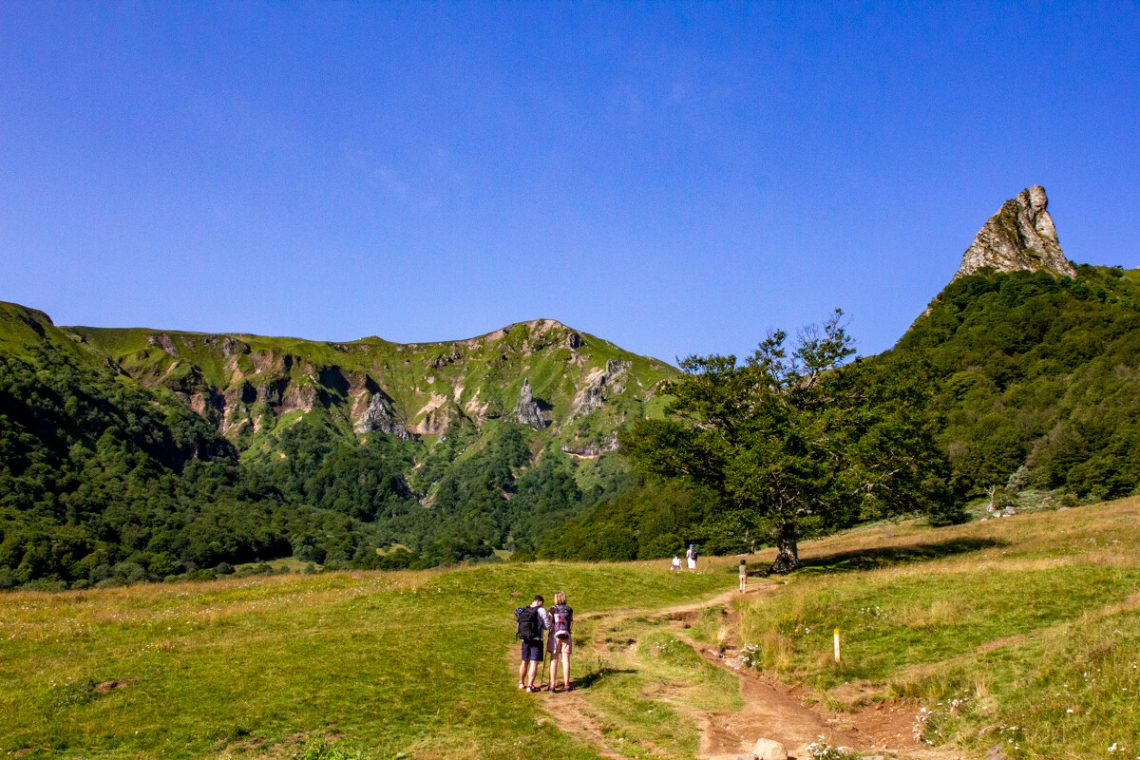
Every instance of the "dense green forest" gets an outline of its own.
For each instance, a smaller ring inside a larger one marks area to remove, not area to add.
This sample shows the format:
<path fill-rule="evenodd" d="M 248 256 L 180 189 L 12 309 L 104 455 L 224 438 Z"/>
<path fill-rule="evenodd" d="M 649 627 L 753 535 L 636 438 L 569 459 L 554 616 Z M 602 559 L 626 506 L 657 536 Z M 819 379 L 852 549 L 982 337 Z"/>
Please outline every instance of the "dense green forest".
<path fill-rule="evenodd" d="M 933 404 L 945 420 L 939 438 L 952 463 L 954 476 L 963 489 L 976 494 L 987 487 L 1060 489 L 1076 497 L 1111 498 L 1135 493 L 1140 482 L 1140 272 L 1080 265 L 1076 279 L 1024 272 L 963 277 L 948 286 L 899 342 L 892 354 L 918 356 L 932 365 L 938 378 Z"/>
<path fill-rule="evenodd" d="M 375 429 L 355 433 L 346 417 L 346 390 L 327 407 L 270 414 L 271 393 L 249 402 L 262 410 L 260 432 L 226 437 L 218 413 L 194 413 L 178 386 L 141 382 L 81 334 L 65 334 L 36 312 L 9 305 L 0 315 L 0 586 L 78 587 L 231 573 L 235 565 L 292 556 L 315 567 L 395 568 L 494 560 L 506 549 L 516 558 L 621 559 L 669 556 L 694 541 L 706 552 L 739 552 L 771 541 L 770 526 L 717 489 L 717 481 L 672 480 L 617 453 L 598 449 L 574 456 L 555 424 L 525 423 L 504 412 L 479 420 L 455 412 L 438 435 L 397 436 Z M 1135 494 L 1140 481 L 1140 273 L 1081 265 L 1075 279 L 1043 273 L 978 273 L 952 281 L 890 352 L 845 362 L 830 371 L 846 400 L 810 423 L 857 446 L 884 445 L 892 414 L 922 412 L 891 423 L 937 444 L 922 471 L 935 475 L 915 502 L 868 498 L 861 485 L 838 471 L 824 479 L 831 494 L 825 519 L 806 519 L 799 527 L 801 537 L 905 510 L 927 512 L 935 520 L 954 520 L 967 500 L 984 497 L 1009 504 L 1026 492 L 1049 492 L 1060 503 Z M 666 397 L 650 411 L 645 389 L 617 397 L 608 417 L 577 416 L 565 429 L 598 446 L 644 419 L 664 421 Z M 624 391 L 625 363 L 606 357 L 586 386 L 561 385 L 550 363 L 533 387 L 561 388 L 555 408 L 605 408 L 605 393 Z M 500 345 L 485 365 L 505 379 L 507 354 Z M 430 348 L 422 362 L 443 372 L 451 359 Z M 853 466 L 874 460 L 852 447 L 841 452 Z M 195 377 L 177 360 L 160 377 Z M 534 338 L 522 337 L 519 356 L 531 356 Z M 323 368 L 311 374 L 321 380 L 336 374 Z"/>

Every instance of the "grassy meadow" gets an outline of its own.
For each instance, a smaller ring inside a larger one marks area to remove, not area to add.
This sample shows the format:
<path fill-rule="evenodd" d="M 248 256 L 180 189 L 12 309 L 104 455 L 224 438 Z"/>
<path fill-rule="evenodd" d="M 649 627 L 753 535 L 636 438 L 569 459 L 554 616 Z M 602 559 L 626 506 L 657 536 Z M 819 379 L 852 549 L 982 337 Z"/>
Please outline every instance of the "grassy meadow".
<path fill-rule="evenodd" d="M 764 588 L 733 603 L 737 616 L 725 617 L 722 604 L 689 618 L 685 632 L 660 609 L 714 597 L 735 587 L 735 557 L 703 560 L 701 573 L 669 573 L 664 562 L 617 564 L 500 564 L 439 571 L 272 576 L 62 593 L 7 593 L 0 601 L 0 752 L 12 757 L 123 758 L 496 758 L 695 757 L 700 747 L 700 714 L 735 712 L 742 707 L 736 676 L 702 659 L 687 640 L 740 645 L 759 668 L 805 687 L 808 701 L 822 711 L 856 718 L 866 707 L 884 703 L 915 713 L 915 747 L 946 745 L 964 757 L 986 757 L 999 743 L 1005 758 L 1140 758 L 1140 498 L 1107 504 L 983 521 L 935 531 L 915 523 L 881 523 L 801 546 L 805 569 L 788 578 L 753 579 Z M 579 687 L 573 699 L 521 693 L 515 688 L 517 657 L 512 611 L 538 592 L 549 598 L 564 588 L 577 615 L 573 676 Z M 843 636 L 843 663 L 832 661 L 832 630 Z M 752 556 L 751 567 L 761 569 L 771 554 Z M 561 731 L 543 705 L 560 717 Z"/>
<path fill-rule="evenodd" d="M 726 573 L 671 575 L 662 565 L 498 565 L 446 571 L 275 576 L 208 583 L 146 586 L 56 594 L 11 592 L 0 599 L 0 752 L 26 757 L 294 757 L 322 742 L 336 749 L 317 756 L 408 757 L 597 757 L 588 747 L 575 745 L 552 726 L 532 696 L 516 691 L 513 609 L 541 592 L 549 599 L 562 588 L 580 613 L 623 607 L 655 607 L 706 595 L 733 583 Z M 573 677 L 606 680 L 601 664 L 583 653 L 574 658 Z M 579 625 L 579 637 L 589 638 L 589 619 Z"/>
<path fill-rule="evenodd" d="M 998 745 L 1006 758 L 1140 758 L 1140 499 L 985 521 L 930 532 L 913 526 L 878 525 L 815 543 L 805 553 L 808 569 L 785 582 L 777 592 L 741 605 L 740 640 L 754 649 L 760 667 L 809 686 L 828 707 L 854 712 L 867 703 L 905 698 L 915 705 L 915 737 L 929 746 L 953 742 L 971 756 L 984 757 Z M 841 631 L 842 663 L 836 666 L 832 652 L 833 629 Z"/>

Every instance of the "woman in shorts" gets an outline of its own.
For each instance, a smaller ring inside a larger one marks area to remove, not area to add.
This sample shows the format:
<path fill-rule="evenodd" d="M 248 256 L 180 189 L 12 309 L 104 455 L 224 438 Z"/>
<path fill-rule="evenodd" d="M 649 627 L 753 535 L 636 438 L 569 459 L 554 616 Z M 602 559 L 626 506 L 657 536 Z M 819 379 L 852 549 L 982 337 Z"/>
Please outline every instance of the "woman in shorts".
<path fill-rule="evenodd" d="M 566 594 L 560 590 L 555 596 L 555 604 L 548 612 L 549 627 L 548 650 L 551 654 L 550 675 L 549 687 L 552 692 L 557 691 L 556 680 L 556 668 L 560 660 L 562 666 L 563 690 L 570 691 L 569 668 L 569 660 L 572 647 L 572 635 L 573 611 L 566 603 Z"/>

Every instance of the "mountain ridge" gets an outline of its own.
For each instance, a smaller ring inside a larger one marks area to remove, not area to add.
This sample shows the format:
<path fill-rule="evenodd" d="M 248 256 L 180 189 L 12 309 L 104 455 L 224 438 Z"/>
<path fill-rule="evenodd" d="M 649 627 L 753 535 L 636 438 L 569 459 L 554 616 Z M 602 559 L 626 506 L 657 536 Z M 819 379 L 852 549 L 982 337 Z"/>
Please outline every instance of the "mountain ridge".
<path fill-rule="evenodd" d="M 572 448 L 599 444 L 595 432 L 574 421 L 603 409 L 612 401 L 621 401 L 619 415 L 632 414 L 634 402 L 651 402 L 657 382 L 677 371 L 665 362 L 626 351 L 609 342 L 549 318 L 515 323 L 471 338 L 437 342 L 398 344 L 378 337 L 339 342 L 237 333 L 209 333 L 141 328 L 98 328 L 72 326 L 61 329 L 93 349 L 106 354 L 128 374 L 149 387 L 164 387 L 181 397 L 233 441 L 241 438 L 245 427 L 259 433 L 269 411 L 279 418 L 299 409 L 308 414 L 315 406 L 350 406 L 346 414 L 354 427 L 383 419 L 385 432 L 437 437 L 453 421 L 462 417 L 477 425 L 509 415 L 528 385 L 536 403 L 547 405 L 541 412 L 552 434 Z M 616 381 L 619 374 L 627 375 L 627 387 Z"/>
<path fill-rule="evenodd" d="M 39 582 L 76 587 L 172 577 L 210 577 L 226 564 L 286 556 L 331 567 L 420 567 L 491 557 L 500 549 L 562 557 L 568 543 L 592 546 L 608 558 L 650 558 L 696 539 L 709 551 L 737 551 L 740 541 L 716 521 L 717 506 L 707 495 L 640 481 L 616 452 L 618 431 L 635 420 L 668 412 L 661 384 L 680 370 L 549 318 L 518 322 L 466 339 L 400 344 L 375 336 L 345 342 L 145 328 L 57 327 L 47 313 L 17 304 L 0 303 L 0 588 Z M 1041 266 L 1041 257 L 1027 252 L 1028 270 L 1000 271 L 990 264 L 952 278 L 890 352 L 859 361 L 889 360 L 888 353 L 910 354 L 930 369 L 936 415 L 960 495 L 971 498 L 987 487 L 1051 489 L 1067 498 L 1102 498 L 1131 493 L 1140 483 L 1140 413 L 1140 272 L 1080 264 L 1071 277 Z M 1041 218 L 1047 199 L 1029 187 L 995 214 L 1010 244 L 1025 245 L 1030 233 L 1012 232 L 1020 222 L 1057 235 Z"/>

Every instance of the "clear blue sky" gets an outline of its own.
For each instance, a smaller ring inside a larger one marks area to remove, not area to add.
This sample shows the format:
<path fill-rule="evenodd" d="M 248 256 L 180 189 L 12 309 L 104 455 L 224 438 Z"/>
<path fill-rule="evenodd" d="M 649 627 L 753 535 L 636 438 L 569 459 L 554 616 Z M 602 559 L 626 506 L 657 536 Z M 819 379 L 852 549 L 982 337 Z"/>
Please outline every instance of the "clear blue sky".
<path fill-rule="evenodd" d="M 156 327 L 346 340 L 373 334 L 404 343 L 470 337 L 519 320 L 548 316 L 666 361 L 691 353 L 746 352 L 772 327 L 795 328 L 843 307 L 864 355 L 888 348 L 952 275 L 973 235 L 1000 203 L 1030 184 L 1045 184 L 1063 248 L 1076 262 L 1140 266 L 1140 7 L 1133 3 L 869 3 L 624 4 L 502 3 L 76 3 L 0 2 L 0 298 L 45 310 L 60 324 Z"/>

